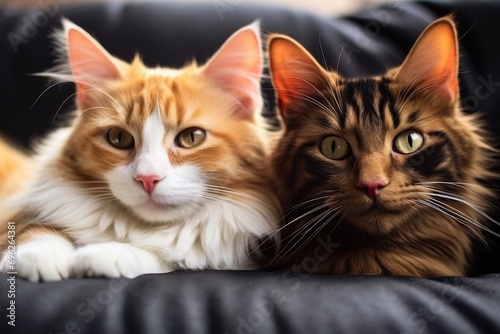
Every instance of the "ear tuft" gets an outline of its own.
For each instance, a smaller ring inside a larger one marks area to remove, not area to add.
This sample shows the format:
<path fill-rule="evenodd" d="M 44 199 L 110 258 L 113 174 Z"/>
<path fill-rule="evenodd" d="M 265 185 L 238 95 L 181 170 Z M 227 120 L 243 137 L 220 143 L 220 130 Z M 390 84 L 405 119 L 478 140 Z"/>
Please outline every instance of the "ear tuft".
<path fill-rule="evenodd" d="M 120 70 L 118 66 L 119 61 L 111 56 L 101 45 L 84 30 L 80 27 L 64 18 L 63 23 L 66 40 L 66 46 L 68 58 L 68 62 L 77 87 L 77 96 L 80 107 L 85 107 L 88 103 L 88 91 L 107 81 L 119 78 L 121 74 Z"/>
<path fill-rule="evenodd" d="M 312 94 L 317 94 L 326 83 L 327 73 L 308 51 L 296 41 L 285 35 L 276 34 L 270 36 L 268 43 L 270 69 L 272 80 L 276 93 L 281 114 L 288 110 L 291 103 L 305 99 Z"/>
<path fill-rule="evenodd" d="M 405 60 L 395 78 L 406 86 L 436 94 L 439 99 L 452 104 L 458 101 L 459 97 L 458 70 L 458 43 L 455 25 L 451 17 L 443 17 L 431 23 L 420 36 L 416 42 Z"/>
<path fill-rule="evenodd" d="M 262 101 L 260 83 L 262 77 L 263 65 L 263 57 L 260 33 L 259 22 L 257 21 L 234 32 L 211 58 L 202 68 L 202 75 L 213 82 L 220 88 L 234 97 L 238 107 L 237 115 L 245 119 L 251 119 L 256 111 L 262 107 Z"/>

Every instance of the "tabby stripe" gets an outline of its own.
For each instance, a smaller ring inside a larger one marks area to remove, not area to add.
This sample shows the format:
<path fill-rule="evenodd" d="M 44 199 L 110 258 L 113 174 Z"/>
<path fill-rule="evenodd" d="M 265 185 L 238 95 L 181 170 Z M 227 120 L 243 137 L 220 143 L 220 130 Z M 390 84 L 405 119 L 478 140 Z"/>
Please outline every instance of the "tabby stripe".
<path fill-rule="evenodd" d="M 396 100 L 388 84 L 389 81 L 385 80 L 382 80 L 379 86 L 381 93 L 381 97 L 385 99 L 390 113 L 394 128 L 397 128 L 400 124 L 400 116 L 396 109 Z"/>
<path fill-rule="evenodd" d="M 317 125 L 321 128 L 328 130 L 332 129 L 332 125 L 329 120 L 326 116 L 322 114 L 319 114 L 315 116 L 316 118 L 315 120 Z"/>
<path fill-rule="evenodd" d="M 375 96 L 374 92 L 376 84 L 374 80 L 364 80 L 358 82 L 358 87 L 363 106 L 363 119 L 367 120 L 373 124 L 377 124 L 379 120 L 379 116 L 374 106 Z"/>
<path fill-rule="evenodd" d="M 394 96 L 391 91 L 388 85 L 389 80 L 380 80 L 378 83 L 378 88 L 380 92 L 380 99 L 384 101 L 383 104 L 388 106 L 394 128 L 399 127 L 400 123 L 400 116 L 395 107 L 396 102 Z M 385 109 L 380 109 L 381 115 Z"/>
<path fill-rule="evenodd" d="M 339 125 L 341 129 L 345 129 L 347 117 L 348 112 L 348 108 L 346 107 L 345 102 L 342 106 L 341 112 L 339 112 L 339 118 L 338 116 Z"/>
<path fill-rule="evenodd" d="M 358 85 L 352 82 L 346 82 L 345 87 L 344 95 L 344 99 L 346 106 L 350 107 L 355 114 L 355 115 L 358 119 L 360 116 L 360 107 L 355 97 L 356 95 L 356 86 Z M 347 119 L 347 114 L 349 110 L 349 107 L 346 114 L 345 115 Z M 347 123 L 344 119 L 343 124 Z"/>
<path fill-rule="evenodd" d="M 301 179 L 301 167 L 300 162 L 302 159 L 303 152 L 306 145 L 305 143 L 298 147 L 294 147 L 294 142 L 289 140 L 283 152 L 287 152 L 287 164 L 290 168 L 290 172 L 288 182 L 290 186 L 295 184 L 299 180 Z"/>
<path fill-rule="evenodd" d="M 450 151 L 453 158 L 454 163 L 457 164 L 461 163 L 461 160 L 457 152 L 457 150 L 455 146 L 446 133 L 442 131 L 432 131 L 427 134 L 432 137 L 437 137 L 441 139 L 447 146 L 447 147 Z"/>
<path fill-rule="evenodd" d="M 434 175 L 437 171 L 438 166 L 445 160 L 445 143 L 437 143 L 408 158 L 406 165 L 409 168 L 414 170 L 421 175 L 425 177 L 429 177 Z"/>
<path fill-rule="evenodd" d="M 381 92 L 378 103 L 378 107 L 380 118 L 382 125 L 385 125 L 385 112 L 387 105 L 387 99 L 383 97 L 385 96 L 384 92 Z"/>
<path fill-rule="evenodd" d="M 317 181 L 324 185 L 324 180 L 329 178 L 330 175 L 336 175 L 340 172 L 339 168 L 335 167 L 332 163 L 324 160 L 320 158 L 306 154 L 304 154 L 303 159 L 305 163 L 305 169 L 309 174 L 317 177 Z"/>
<path fill-rule="evenodd" d="M 415 123 L 416 121 L 419 117 L 421 112 L 420 110 L 415 110 L 417 111 L 413 111 L 409 116 L 408 119 L 408 123 Z"/>
<path fill-rule="evenodd" d="M 428 135 L 433 137 L 437 137 L 444 140 L 449 140 L 448 137 L 445 132 L 441 131 L 432 131 L 428 133 Z"/>
<path fill-rule="evenodd" d="M 398 128 L 400 124 L 400 116 L 398 112 L 396 110 L 394 101 L 390 102 L 389 103 L 389 108 L 390 114 L 392 118 L 394 126 L 394 128 Z"/>

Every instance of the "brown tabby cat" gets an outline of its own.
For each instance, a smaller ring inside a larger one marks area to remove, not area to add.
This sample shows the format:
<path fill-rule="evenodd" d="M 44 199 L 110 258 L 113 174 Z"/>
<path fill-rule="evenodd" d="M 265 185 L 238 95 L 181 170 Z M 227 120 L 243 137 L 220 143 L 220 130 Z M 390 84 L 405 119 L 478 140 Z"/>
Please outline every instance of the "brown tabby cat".
<path fill-rule="evenodd" d="M 425 276 L 466 274 L 474 238 L 482 238 L 482 230 L 490 231 L 482 222 L 489 219 L 484 210 L 490 203 L 485 199 L 492 195 L 483 182 L 494 175 L 487 169 L 491 166 L 492 152 L 476 116 L 462 114 L 459 104 L 458 64 L 458 45 L 455 24 L 449 16 L 431 23 L 420 37 L 402 65 L 379 77 L 347 79 L 334 72 L 326 72 L 299 43 L 284 35 L 271 35 L 268 43 L 270 67 L 284 129 L 277 140 L 273 160 L 275 177 L 278 181 L 278 193 L 287 215 L 280 230 L 282 243 L 270 267 L 322 273 L 387 274 Z"/>

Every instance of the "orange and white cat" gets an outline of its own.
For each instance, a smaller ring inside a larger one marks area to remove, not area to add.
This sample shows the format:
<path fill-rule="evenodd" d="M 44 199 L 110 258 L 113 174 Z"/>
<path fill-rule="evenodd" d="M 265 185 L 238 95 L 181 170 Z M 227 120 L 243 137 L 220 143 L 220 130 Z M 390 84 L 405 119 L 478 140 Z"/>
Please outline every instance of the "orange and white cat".
<path fill-rule="evenodd" d="M 16 267 L 19 276 L 34 281 L 48 281 L 81 276 L 134 277 L 146 273 L 167 272 L 178 268 L 197 269 L 231 269 L 252 268 L 253 264 L 249 254 L 261 238 L 276 228 L 280 213 L 278 201 L 271 190 L 266 159 L 264 128 L 260 121 L 261 96 L 260 87 L 263 64 L 259 26 L 255 23 L 236 31 L 204 66 L 192 64 L 180 69 L 146 67 L 137 56 L 130 64 L 111 56 L 103 47 L 81 28 L 68 21 L 63 21 L 64 28 L 58 38 L 67 59 L 58 71 L 46 75 L 59 81 L 76 83 L 77 114 L 72 125 L 55 131 L 41 144 L 35 157 L 29 159 L 35 175 L 26 188 L 1 204 L 1 222 L 16 221 L 17 250 Z M 4 254 L 0 271 L 8 271 L 8 256 Z M 0 175 L 2 182 L 10 175 Z"/>

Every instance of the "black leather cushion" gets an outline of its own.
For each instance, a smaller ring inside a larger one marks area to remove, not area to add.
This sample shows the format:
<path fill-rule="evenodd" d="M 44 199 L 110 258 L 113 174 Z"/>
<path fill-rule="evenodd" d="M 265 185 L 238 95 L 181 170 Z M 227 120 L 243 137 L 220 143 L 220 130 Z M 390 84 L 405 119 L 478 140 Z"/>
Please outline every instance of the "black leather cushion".
<path fill-rule="evenodd" d="M 384 277 L 342 276 L 236 271 L 204 271 L 200 272 L 174 272 L 169 274 L 141 276 L 133 280 L 121 279 L 86 279 L 70 280 L 54 283 L 31 283 L 18 279 L 16 302 L 16 333 L 129 333 L 133 334 L 184 333 L 287 333 L 401 333 L 498 333 L 500 329 L 498 314 L 500 299 L 500 279 L 497 274 L 478 278 L 457 278 L 423 279 L 399 277 Z M 7 329 L 5 316 L 1 316 L 0 329 Z M 4 292 L 7 286 L 3 274 L 0 286 Z M 4 313 L 7 298 L 3 296 L 0 302 Z"/>
<path fill-rule="evenodd" d="M 16 328 L 9 326 L 4 315 L 0 318 L 0 332 L 5 333 L 206 333 L 312 333 L 316 332 L 335 333 L 500 333 L 500 264 L 499 237 L 489 236 L 488 247 L 478 244 L 471 278 L 453 277 L 430 279 L 382 276 L 345 276 L 251 272 L 184 271 L 160 275 L 145 275 L 133 280 L 75 279 L 52 283 L 32 283 L 16 278 Z M 239 2 L 223 1 L 195 5 L 163 3 L 137 4 L 114 3 L 82 5 L 59 8 L 54 0 L 49 10 L 32 9 L 22 11 L 0 6 L 0 132 L 24 145 L 64 122 L 65 114 L 74 105 L 70 97 L 74 88 L 70 85 L 56 86 L 44 92 L 47 85 L 44 79 L 29 74 L 49 69 L 53 64 L 52 47 L 48 36 L 64 15 L 89 31 L 114 55 L 129 61 L 138 50 L 148 65 L 181 66 L 194 57 L 201 62 L 207 59 L 233 31 L 260 18 L 264 32 L 282 32 L 296 38 L 323 63 L 347 76 L 372 75 L 399 64 L 425 26 L 437 17 L 454 12 L 459 26 L 461 57 L 460 81 L 464 108 L 467 112 L 482 112 L 498 143 L 500 119 L 500 46 L 498 42 L 500 3 L 471 1 L 403 3 L 367 10 L 348 17 L 336 18 L 315 15 L 275 7 L 253 6 Z M 7 315 L 10 301 L 8 276 L 0 274 L 0 310 Z M 267 97 L 267 113 L 273 113 L 274 101 L 269 82 L 264 82 L 263 90 Z M 492 218 L 500 220 L 499 210 L 494 210 Z M 500 190 L 500 184 L 494 183 L 490 186 Z"/>

